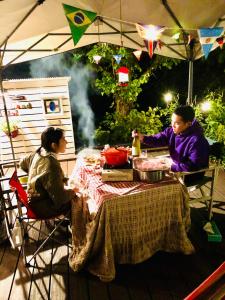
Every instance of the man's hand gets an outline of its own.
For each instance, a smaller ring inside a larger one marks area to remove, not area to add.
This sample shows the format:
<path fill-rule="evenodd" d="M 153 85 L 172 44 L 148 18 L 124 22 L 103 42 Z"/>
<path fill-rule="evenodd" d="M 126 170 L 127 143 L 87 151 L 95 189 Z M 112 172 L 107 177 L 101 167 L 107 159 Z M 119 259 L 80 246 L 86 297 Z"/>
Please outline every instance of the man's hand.
<path fill-rule="evenodd" d="M 166 165 L 167 168 L 170 169 L 171 169 L 172 163 L 173 165 L 173 160 L 170 158 L 165 158 L 165 161 L 164 161 Z"/>
<path fill-rule="evenodd" d="M 143 140 L 144 135 L 140 133 L 135 130 L 133 130 L 132 133 L 132 138 L 136 137 L 134 136 L 139 136 L 140 141 L 142 142 Z"/>
<path fill-rule="evenodd" d="M 169 157 L 163 157 L 165 158 L 161 158 L 160 161 L 167 169 L 171 169 L 171 165 L 173 164 L 173 160 Z"/>

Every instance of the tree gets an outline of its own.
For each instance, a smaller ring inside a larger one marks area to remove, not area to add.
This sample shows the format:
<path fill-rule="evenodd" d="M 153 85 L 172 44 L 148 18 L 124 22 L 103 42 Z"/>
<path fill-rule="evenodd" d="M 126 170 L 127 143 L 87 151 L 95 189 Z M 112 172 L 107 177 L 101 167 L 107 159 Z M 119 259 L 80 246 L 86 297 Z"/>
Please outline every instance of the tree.
<path fill-rule="evenodd" d="M 111 95 L 113 100 L 112 105 L 119 116 L 126 116 L 135 105 L 138 95 L 141 91 L 141 85 L 147 82 L 151 74 L 151 69 L 149 69 L 145 72 L 143 72 L 137 61 L 135 57 L 132 53 L 130 49 L 126 49 L 122 47 L 117 47 L 107 44 L 96 44 L 87 54 L 88 58 L 91 63 L 94 63 L 93 55 L 101 55 L 102 57 L 100 63 L 96 65 L 95 69 L 98 74 L 98 77 L 95 82 L 95 87 L 100 91 L 101 95 Z M 117 70 L 122 66 L 126 66 L 129 70 L 129 82 L 127 86 L 120 86 L 118 83 L 118 79 Z M 121 55 L 121 60 L 119 64 L 114 60 L 114 55 Z"/>
<path fill-rule="evenodd" d="M 97 77 L 94 83 L 95 87 L 100 92 L 102 96 L 112 96 L 111 112 L 107 112 L 105 119 L 101 123 L 99 127 L 96 131 L 96 141 L 101 144 L 109 142 L 109 138 L 111 143 L 128 142 L 130 137 L 130 133 L 133 128 L 136 128 L 147 133 L 154 133 L 160 130 L 162 126 L 160 119 L 161 115 L 160 110 L 157 108 L 153 109 L 149 107 L 146 112 L 144 111 L 138 111 L 138 96 L 142 90 L 142 85 L 148 82 L 156 69 L 165 67 L 170 68 L 179 61 L 158 56 L 151 60 L 148 66 L 141 67 L 141 65 L 133 54 L 133 50 L 108 44 L 96 44 L 87 54 L 88 59 L 97 73 Z M 118 79 L 117 70 L 122 66 L 129 68 L 129 81 L 127 86 L 122 86 L 118 84 Z M 94 64 L 94 55 L 99 55 L 102 57 L 99 64 Z M 121 60 L 118 65 L 114 58 L 114 55 L 121 55 Z"/>

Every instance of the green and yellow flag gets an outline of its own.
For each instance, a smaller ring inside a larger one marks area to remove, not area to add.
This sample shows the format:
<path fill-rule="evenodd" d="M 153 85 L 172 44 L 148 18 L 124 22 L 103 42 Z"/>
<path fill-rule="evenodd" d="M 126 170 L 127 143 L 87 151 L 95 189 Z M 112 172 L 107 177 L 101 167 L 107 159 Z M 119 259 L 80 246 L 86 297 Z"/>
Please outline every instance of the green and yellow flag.
<path fill-rule="evenodd" d="M 89 11 L 80 9 L 66 4 L 63 4 L 65 14 L 69 23 L 70 28 L 72 35 L 74 43 L 74 45 L 76 45 L 86 30 L 89 26 L 95 19 L 97 14 L 94 12 Z"/>

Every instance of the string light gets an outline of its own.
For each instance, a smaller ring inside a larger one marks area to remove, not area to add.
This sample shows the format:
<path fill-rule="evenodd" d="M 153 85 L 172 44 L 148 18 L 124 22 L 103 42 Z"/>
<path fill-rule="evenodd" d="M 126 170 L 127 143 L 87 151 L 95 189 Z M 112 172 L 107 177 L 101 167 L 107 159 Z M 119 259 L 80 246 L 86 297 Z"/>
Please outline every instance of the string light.
<path fill-rule="evenodd" d="M 178 33 L 176 33 L 171 37 L 175 40 L 179 40 L 180 36 L 180 32 L 176 32 Z"/>
<path fill-rule="evenodd" d="M 208 101 L 206 101 L 202 103 L 201 106 L 201 110 L 204 112 L 206 112 L 210 110 L 211 108 L 211 103 Z"/>
<path fill-rule="evenodd" d="M 165 29 L 165 28 L 161 26 L 150 25 L 138 24 L 137 22 L 136 27 L 139 34 L 144 40 L 148 40 L 155 41 L 159 40 L 160 37 L 162 33 Z"/>
<path fill-rule="evenodd" d="M 166 103 L 167 103 L 171 102 L 173 98 L 172 93 L 168 92 L 165 94 L 164 95 L 164 99 Z"/>

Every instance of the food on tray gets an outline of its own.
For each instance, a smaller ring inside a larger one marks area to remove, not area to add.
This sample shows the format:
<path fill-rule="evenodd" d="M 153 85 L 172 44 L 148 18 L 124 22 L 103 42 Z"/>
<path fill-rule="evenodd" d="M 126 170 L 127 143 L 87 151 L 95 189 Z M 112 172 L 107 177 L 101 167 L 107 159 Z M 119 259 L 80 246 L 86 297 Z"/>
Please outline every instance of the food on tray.
<path fill-rule="evenodd" d="M 86 155 L 88 156 L 84 156 L 84 160 L 87 165 L 92 165 L 97 164 L 101 161 L 100 160 L 99 156 L 93 155 Z"/>
<path fill-rule="evenodd" d="M 160 170 L 164 170 L 168 169 L 167 165 L 165 161 L 166 160 L 160 159 L 144 159 L 138 158 L 134 160 L 134 168 L 143 171 L 149 171 Z"/>

